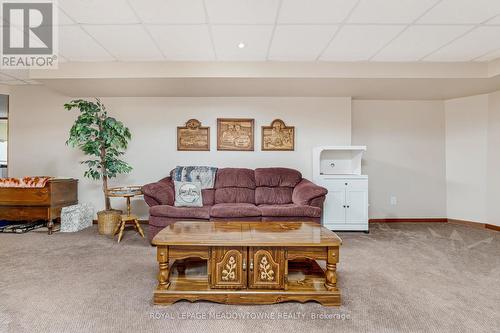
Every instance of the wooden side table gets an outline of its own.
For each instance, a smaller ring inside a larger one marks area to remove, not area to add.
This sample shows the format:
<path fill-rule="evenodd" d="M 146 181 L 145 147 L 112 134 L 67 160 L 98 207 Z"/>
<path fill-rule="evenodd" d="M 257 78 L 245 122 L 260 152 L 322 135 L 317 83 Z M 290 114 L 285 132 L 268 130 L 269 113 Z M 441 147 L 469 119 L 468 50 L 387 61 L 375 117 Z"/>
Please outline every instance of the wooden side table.
<path fill-rule="evenodd" d="M 118 232 L 118 242 L 120 242 L 123 236 L 123 232 L 127 222 L 132 222 L 136 231 L 144 238 L 145 237 L 144 232 L 142 228 L 139 223 L 138 216 L 131 214 L 131 197 L 142 195 L 142 191 L 140 186 L 128 186 L 126 187 L 117 187 L 108 189 L 107 193 L 109 197 L 122 197 L 126 198 L 127 206 L 127 213 L 122 215 L 120 221 L 115 228 L 113 235 L 116 235 Z"/>

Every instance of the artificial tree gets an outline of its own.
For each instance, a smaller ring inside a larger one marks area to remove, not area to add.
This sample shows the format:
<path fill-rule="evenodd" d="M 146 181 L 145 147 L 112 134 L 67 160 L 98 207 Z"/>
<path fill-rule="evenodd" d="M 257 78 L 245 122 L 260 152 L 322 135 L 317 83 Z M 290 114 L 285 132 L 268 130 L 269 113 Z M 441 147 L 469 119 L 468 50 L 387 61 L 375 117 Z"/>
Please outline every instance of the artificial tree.
<path fill-rule="evenodd" d="M 129 129 L 121 122 L 112 117 L 108 116 L 106 109 L 98 98 L 95 102 L 80 99 L 64 104 L 65 110 L 71 110 L 76 109 L 81 113 L 78 117 L 70 130 L 70 134 L 66 144 L 79 148 L 90 158 L 80 163 L 87 165 L 88 169 L 84 173 L 85 177 L 96 180 L 102 179 L 102 188 L 104 193 L 105 205 L 106 211 L 111 210 L 110 200 L 108 194 L 108 179 L 115 177 L 119 174 L 130 172 L 133 168 L 119 157 L 124 154 L 131 136 Z"/>

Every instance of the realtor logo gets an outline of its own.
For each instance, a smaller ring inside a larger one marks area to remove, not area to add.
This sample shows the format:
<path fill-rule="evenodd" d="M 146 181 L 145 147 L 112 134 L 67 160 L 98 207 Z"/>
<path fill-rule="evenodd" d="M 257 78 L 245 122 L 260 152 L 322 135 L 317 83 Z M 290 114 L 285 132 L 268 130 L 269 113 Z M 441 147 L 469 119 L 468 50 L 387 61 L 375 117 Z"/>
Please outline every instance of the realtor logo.
<path fill-rule="evenodd" d="M 55 5 L 51 0 L 25 2 L 9 0 L 2 1 L 2 16 L 3 20 L 2 35 L 2 53 L 1 68 L 57 68 L 57 57 L 55 53 L 55 31 Z"/>

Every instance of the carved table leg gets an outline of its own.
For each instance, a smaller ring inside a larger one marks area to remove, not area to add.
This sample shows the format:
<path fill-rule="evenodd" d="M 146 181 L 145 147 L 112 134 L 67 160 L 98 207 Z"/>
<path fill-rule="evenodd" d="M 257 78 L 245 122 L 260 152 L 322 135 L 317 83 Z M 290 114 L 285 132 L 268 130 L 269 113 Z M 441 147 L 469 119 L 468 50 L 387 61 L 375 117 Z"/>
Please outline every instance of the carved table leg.
<path fill-rule="evenodd" d="M 158 283 L 159 281 L 157 289 L 162 290 L 164 290 L 168 288 L 170 284 L 169 279 L 169 268 L 168 247 L 166 246 L 158 246 L 157 249 L 157 260 L 159 264 Z"/>
<path fill-rule="evenodd" d="M 336 283 L 337 283 L 336 265 L 338 262 L 338 257 L 339 251 L 338 247 L 329 247 L 328 252 L 326 268 L 325 275 L 325 288 L 329 291 L 337 291 Z"/>

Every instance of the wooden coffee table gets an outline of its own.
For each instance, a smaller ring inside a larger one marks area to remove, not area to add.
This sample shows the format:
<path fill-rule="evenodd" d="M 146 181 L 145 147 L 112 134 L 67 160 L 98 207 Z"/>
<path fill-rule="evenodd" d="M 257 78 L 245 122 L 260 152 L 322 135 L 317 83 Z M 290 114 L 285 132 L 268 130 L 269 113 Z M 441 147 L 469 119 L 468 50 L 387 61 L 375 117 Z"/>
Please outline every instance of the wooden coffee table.
<path fill-rule="evenodd" d="M 158 285 L 154 292 L 154 304 L 171 304 L 179 300 L 197 301 L 203 300 L 229 304 L 269 304 L 287 301 L 316 301 L 326 306 L 340 305 L 341 301 L 340 291 L 337 287 L 336 265 L 339 261 L 339 248 L 342 241 L 336 234 L 318 224 L 309 222 L 199 222 L 181 221 L 167 227 L 155 236 L 152 243 L 157 246 L 157 259 L 159 263 Z M 315 260 L 325 260 L 327 265 L 324 271 Z"/>

